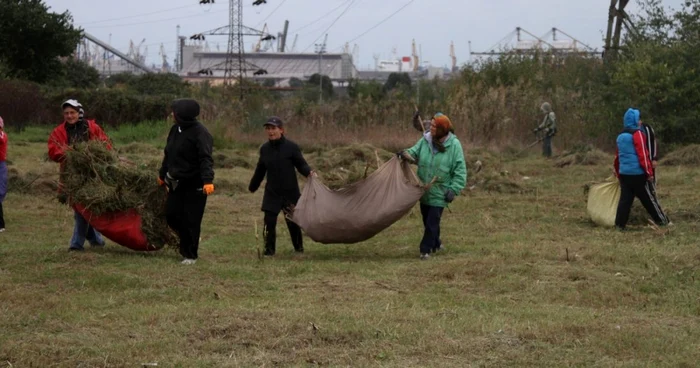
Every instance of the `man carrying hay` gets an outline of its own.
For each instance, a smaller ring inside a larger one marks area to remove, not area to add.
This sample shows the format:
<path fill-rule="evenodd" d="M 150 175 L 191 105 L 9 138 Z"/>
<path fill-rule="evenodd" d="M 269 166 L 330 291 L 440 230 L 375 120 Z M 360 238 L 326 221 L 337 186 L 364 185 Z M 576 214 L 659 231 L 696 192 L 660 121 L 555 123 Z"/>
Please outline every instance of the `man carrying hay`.
<path fill-rule="evenodd" d="M 538 127 L 534 129 L 533 133 L 537 133 L 540 131 L 544 131 L 545 135 L 543 139 L 543 156 L 547 157 L 551 157 L 552 153 L 552 137 L 556 134 L 557 130 L 556 123 L 556 115 L 552 110 L 551 106 L 548 102 L 544 102 L 541 106 L 541 110 L 543 114 L 545 114 L 544 118 L 542 122 Z"/>
<path fill-rule="evenodd" d="M 424 135 L 413 147 L 397 154 L 401 158 L 418 161 L 418 176 L 423 183 L 433 183 L 429 190 L 421 197 L 420 204 L 424 227 L 424 235 L 420 245 L 421 260 L 427 260 L 431 253 L 441 249 L 442 245 L 440 239 L 440 222 L 442 213 L 444 209 L 466 185 L 467 173 L 464 155 L 461 144 L 452 132 L 452 124 L 449 118 L 441 113 L 437 113 L 432 120 L 429 132 Z"/>
<path fill-rule="evenodd" d="M 631 108 L 624 114 L 624 129 L 617 139 L 617 151 L 614 163 L 615 173 L 619 180 L 621 188 L 621 193 L 616 215 L 615 226 L 620 230 L 624 230 L 629 218 L 629 214 L 635 197 L 638 197 L 649 214 L 657 225 L 665 225 L 669 222 L 651 188 L 654 180 L 654 173 L 649 153 L 646 144 L 646 137 L 640 128 L 639 119 L 639 111 Z"/>
<path fill-rule="evenodd" d="M 98 124 L 93 120 L 86 120 L 84 117 L 84 110 L 82 105 L 75 99 L 69 99 L 62 104 L 64 121 L 53 130 L 48 140 L 48 153 L 49 157 L 52 161 L 60 163 L 61 170 L 63 170 L 63 164 L 66 158 L 66 151 L 71 149 L 71 147 L 79 143 L 94 140 L 105 142 L 109 149 L 111 149 L 111 145 L 107 136 Z M 77 211 L 74 210 L 74 229 L 69 249 L 71 251 L 83 251 L 86 238 L 92 246 L 104 246 L 105 242 L 101 235 L 98 231 L 88 224 L 87 220 Z M 62 189 L 59 187 L 59 196 L 63 196 Z"/>
<path fill-rule="evenodd" d="M 201 230 L 201 224 L 208 196 L 214 192 L 214 176 L 212 152 L 213 148 L 213 138 L 204 125 L 197 120 L 200 110 L 200 106 L 194 99 L 179 99 L 172 102 L 172 114 L 175 123 L 171 129 L 168 136 L 158 180 L 158 185 L 167 185 L 168 193 L 166 215 L 168 224 L 180 237 L 180 253 L 184 258 L 181 263 L 185 265 L 195 264 L 198 257 L 198 249 Z"/>
<path fill-rule="evenodd" d="M 262 206 L 264 213 L 264 233 L 265 245 L 264 256 L 274 256 L 276 249 L 276 229 L 277 219 L 280 211 L 288 212 L 291 207 L 296 205 L 301 195 L 296 175 L 295 170 L 307 177 L 315 174 L 304 158 L 298 145 L 285 137 L 282 119 L 273 116 L 268 119 L 264 126 L 269 141 L 260 147 L 260 156 L 253 176 L 249 185 L 249 192 L 256 192 L 265 177 L 267 178 Z M 301 228 L 289 219 L 285 218 L 295 252 L 304 253 L 303 240 Z"/>

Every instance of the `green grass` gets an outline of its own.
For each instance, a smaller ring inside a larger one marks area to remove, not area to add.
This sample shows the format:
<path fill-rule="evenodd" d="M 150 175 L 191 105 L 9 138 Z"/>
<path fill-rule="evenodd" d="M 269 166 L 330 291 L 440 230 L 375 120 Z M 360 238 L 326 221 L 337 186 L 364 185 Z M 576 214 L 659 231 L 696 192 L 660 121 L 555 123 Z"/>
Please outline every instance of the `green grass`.
<path fill-rule="evenodd" d="M 656 231 L 639 223 L 624 233 L 594 226 L 586 217 L 582 185 L 609 176 L 609 165 L 554 167 L 553 162 L 531 155 L 519 160 L 505 160 L 500 168 L 517 177 L 527 176 L 525 194 L 486 193 L 477 188 L 458 198 L 444 214 L 442 234 L 447 250 L 427 261 L 418 260 L 418 243 L 423 232 L 418 209 L 370 241 L 353 245 L 320 245 L 306 239 L 306 254 L 296 257 L 281 219 L 278 229 L 278 255 L 273 259 L 258 259 L 255 229 L 261 230 L 260 194 L 218 192 L 208 201 L 199 261 L 195 266 L 180 266 L 179 257 L 172 249 L 144 255 L 108 242 L 106 249 L 89 249 L 80 254 L 66 252 L 73 224 L 71 211 L 45 196 L 9 194 L 4 204 L 8 229 L 0 238 L 0 366 L 139 366 L 147 362 L 169 367 L 272 366 L 376 366 L 389 367 L 542 366 L 694 367 L 700 359 L 700 250 L 697 245 L 700 168 L 660 167 L 658 176 L 661 201 L 676 225 L 669 230 Z M 10 157 L 21 171 L 30 170 L 43 153 L 45 144 L 10 145 Z M 217 169 L 217 179 L 248 181 L 250 169 Z M 143 160 L 157 159 L 156 153 L 141 155 Z M 492 161 L 484 161 L 484 170 L 491 170 Z"/>

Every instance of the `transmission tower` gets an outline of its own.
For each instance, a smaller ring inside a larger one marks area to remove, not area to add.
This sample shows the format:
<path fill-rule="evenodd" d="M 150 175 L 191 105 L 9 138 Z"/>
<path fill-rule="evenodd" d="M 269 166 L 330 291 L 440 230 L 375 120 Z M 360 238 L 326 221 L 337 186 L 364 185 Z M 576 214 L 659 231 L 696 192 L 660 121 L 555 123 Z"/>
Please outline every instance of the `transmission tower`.
<path fill-rule="evenodd" d="M 229 0 L 229 25 L 228 46 L 224 74 L 224 86 L 230 86 L 233 80 L 237 80 L 238 87 L 241 101 L 244 97 L 243 86 L 243 80 L 245 72 L 245 66 L 243 40 L 242 7 L 242 0 Z"/>

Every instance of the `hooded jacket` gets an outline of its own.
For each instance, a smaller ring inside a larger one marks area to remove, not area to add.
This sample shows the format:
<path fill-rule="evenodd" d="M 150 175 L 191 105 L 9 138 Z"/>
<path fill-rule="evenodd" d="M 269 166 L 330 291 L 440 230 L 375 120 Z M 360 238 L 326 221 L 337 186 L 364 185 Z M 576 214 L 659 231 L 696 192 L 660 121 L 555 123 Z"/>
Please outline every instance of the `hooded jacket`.
<path fill-rule="evenodd" d="M 417 160 L 418 168 L 418 176 L 422 182 L 426 184 L 431 182 L 435 178 L 437 179 L 430 188 L 421 198 L 421 203 L 431 206 L 438 207 L 446 207 L 447 203 L 445 199 L 445 195 L 448 190 L 452 190 L 457 196 L 466 185 L 467 171 L 463 150 L 461 144 L 455 135 L 450 132 L 443 144 L 445 151 L 440 153 L 432 143 L 432 136 L 427 132 L 414 146 L 405 151 Z"/>
<path fill-rule="evenodd" d="M 213 183 L 214 176 L 212 152 L 213 148 L 213 138 L 204 125 L 196 119 L 199 113 L 199 106 L 194 100 L 186 99 L 173 101 L 172 108 L 176 122 L 171 129 L 168 136 L 161 167 L 159 171 L 160 178 L 164 180 L 168 172 L 172 178 L 180 181 L 179 186 L 189 188 L 200 188 L 205 184 Z"/>
<path fill-rule="evenodd" d="M 639 126 L 639 110 L 629 108 L 625 114 L 623 120 L 624 126 L 624 130 L 617 138 L 617 150 L 614 163 L 615 169 L 617 175 L 645 175 L 648 177 L 653 177 L 653 169 L 650 159 L 650 155 L 646 146 L 646 138 Z"/>

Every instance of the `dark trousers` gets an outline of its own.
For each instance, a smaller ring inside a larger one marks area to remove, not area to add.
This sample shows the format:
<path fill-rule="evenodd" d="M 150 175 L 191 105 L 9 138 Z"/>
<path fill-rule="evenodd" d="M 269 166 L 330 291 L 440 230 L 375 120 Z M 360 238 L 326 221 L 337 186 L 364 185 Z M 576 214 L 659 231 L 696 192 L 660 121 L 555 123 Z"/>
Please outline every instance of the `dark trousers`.
<path fill-rule="evenodd" d="M 420 206 L 424 227 L 424 234 L 420 246 L 420 253 L 423 254 L 434 252 L 438 250 L 441 246 L 440 233 L 440 221 L 444 208 L 431 206 L 421 203 Z"/>
<path fill-rule="evenodd" d="M 178 235 L 180 239 L 180 253 L 184 258 L 191 259 L 198 259 L 198 253 L 199 241 L 201 230 L 201 223 L 206 205 L 207 197 L 201 190 L 178 188 L 178 190 L 170 191 L 167 199 L 166 210 L 166 217 L 168 224 Z"/>
<path fill-rule="evenodd" d="M 552 145 L 551 147 L 552 140 L 552 136 L 547 135 L 543 140 L 543 156 L 547 157 L 551 157 L 552 153 Z"/>
<path fill-rule="evenodd" d="M 5 228 L 4 211 L 2 203 L 2 201 L 0 201 L 0 229 L 3 228 Z"/>
<path fill-rule="evenodd" d="M 279 212 L 264 211 L 264 227 L 265 251 L 265 255 L 274 255 L 276 250 L 276 228 Z M 286 222 L 294 249 L 298 252 L 303 252 L 303 239 L 302 232 L 299 226 L 285 217 L 285 222 Z"/>
<path fill-rule="evenodd" d="M 656 192 L 654 183 L 647 180 L 646 175 L 621 175 L 619 177 L 621 188 L 621 195 L 617 210 L 615 224 L 619 228 L 624 229 L 628 221 L 632 205 L 635 197 L 639 198 L 642 204 L 657 225 L 667 225 L 668 219 L 662 210 L 657 198 L 656 197 Z"/>

